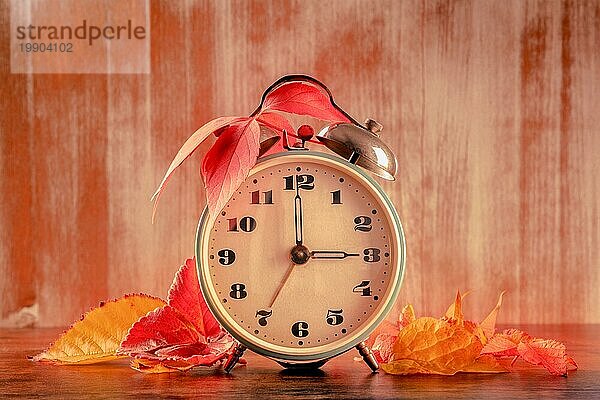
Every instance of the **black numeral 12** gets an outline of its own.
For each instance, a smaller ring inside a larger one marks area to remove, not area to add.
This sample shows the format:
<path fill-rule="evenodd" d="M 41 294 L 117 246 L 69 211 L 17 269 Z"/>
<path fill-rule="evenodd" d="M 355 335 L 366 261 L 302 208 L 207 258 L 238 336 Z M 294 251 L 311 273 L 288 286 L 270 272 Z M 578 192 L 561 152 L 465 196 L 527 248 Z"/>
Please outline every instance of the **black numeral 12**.
<path fill-rule="evenodd" d="M 284 179 L 285 183 L 284 190 L 295 190 L 295 186 L 294 183 L 296 183 L 299 190 L 310 190 L 314 189 L 314 185 L 315 179 L 313 175 L 307 174 L 301 174 L 299 175 L 295 175 L 285 176 Z"/>

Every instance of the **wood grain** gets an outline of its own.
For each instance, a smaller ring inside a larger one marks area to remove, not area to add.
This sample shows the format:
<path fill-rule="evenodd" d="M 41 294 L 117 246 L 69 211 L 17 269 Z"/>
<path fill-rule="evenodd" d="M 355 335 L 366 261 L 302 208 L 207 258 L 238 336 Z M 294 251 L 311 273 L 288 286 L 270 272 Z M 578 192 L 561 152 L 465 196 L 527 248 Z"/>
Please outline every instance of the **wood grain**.
<path fill-rule="evenodd" d="M 225 399 L 255 398 L 360 399 L 435 398 L 446 399 L 475 398 L 498 399 L 580 398 L 591 399 L 600 396 L 598 381 L 600 377 L 600 353 L 597 346 L 600 325 L 562 325 L 557 326 L 523 326 L 527 331 L 537 336 L 553 337 L 563 339 L 569 352 L 579 364 L 579 370 L 570 372 L 568 377 L 552 376 L 542 368 L 517 362 L 514 371 L 508 374 L 458 374 L 454 376 L 394 376 L 383 373 L 371 374 L 365 363 L 352 361 L 358 353 L 354 349 L 326 363 L 321 370 L 303 372 L 284 370 L 274 362 L 250 352 L 244 353 L 249 365 L 234 368 L 230 376 L 218 368 L 196 368 L 186 373 L 158 374 L 144 374 L 130 369 L 126 360 L 90 365 L 70 366 L 56 366 L 28 361 L 25 356 L 39 353 L 61 331 L 56 329 L 0 329 L 0 340 L 3 344 L 0 354 L 0 384 L 4 397 L 40 397 L 52 399 L 108 398 L 196 398 L 200 394 L 205 397 Z"/>
<path fill-rule="evenodd" d="M 151 42 L 151 75 L 27 75 L 10 73 L 8 0 L 0 1 L 0 186 L 0 321 L 4 325 L 64 326 L 101 300 L 141 291 L 163 297 L 179 264 L 193 252 L 194 230 L 205 200 L 198 165 L 208 143 L 174 176 L 162 199 L 156 224 L 150 225 L 151 205 L 149 198 L 180 145 L 199 125 L 216 116 L 249 114 L 256 105 L 263 89 L 284 73 L 308 73 L 327 83 L 341 106 L 358 119 L 372 117 L 384 123 L 383 136 L 397 154 L 400 172 L 396 183 L 383 182 L 402 218 L 407 238 L 407 273 L 399 304 L 411 301 L 419 314 L 441 314 L 457 288 L 475 290 L 465 305 L 467 314 L 477 319 L 492 307 L 500 290 L 509 290 L 500 320 L 515 323 L 600 323 L 600 156 L 600 1 L 566 1 L 340 1 L 326 5 L 316 1 L 218 1 L 150 2 Z"/>

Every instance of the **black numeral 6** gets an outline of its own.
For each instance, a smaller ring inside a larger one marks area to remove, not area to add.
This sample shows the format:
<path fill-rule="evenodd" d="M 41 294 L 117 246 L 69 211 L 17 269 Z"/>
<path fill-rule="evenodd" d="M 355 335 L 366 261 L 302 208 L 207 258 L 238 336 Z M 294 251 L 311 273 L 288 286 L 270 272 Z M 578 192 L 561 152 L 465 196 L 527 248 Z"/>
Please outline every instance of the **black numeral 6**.
<path fill-rule="evenodd" d="M 302 321 L 298 321 L 292 325 L 291 330 L 292 334 L 300 339 L 309 335 L 309 330 L 308 332 L 309 324 L 306 322 Z"/>

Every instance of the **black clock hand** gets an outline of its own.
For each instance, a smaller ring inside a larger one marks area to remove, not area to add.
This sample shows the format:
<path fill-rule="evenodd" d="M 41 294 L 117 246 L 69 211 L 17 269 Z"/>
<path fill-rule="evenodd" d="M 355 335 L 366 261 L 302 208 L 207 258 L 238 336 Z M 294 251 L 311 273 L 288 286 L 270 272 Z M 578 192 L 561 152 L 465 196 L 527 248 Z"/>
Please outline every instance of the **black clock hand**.
<path fill-rule="evenodd" d="M 352 257 L 359 256 L 359 254 L 357 253 L 347 253 L 343 251 L 333 251 L 326 250 L 322 251 L 312 251 L 310 254 L 310 258 L 319 259 L 343 259 L 347 257 Z"/>
<path fill-rule="evenodd" d="M 294 199 L 295 228 L 296 245 L 303 245 L 303 221 L 302 204 L 302 200 L 299 194 L 299 189 L 297 179 L 296 182 L 296 195 Z"/>

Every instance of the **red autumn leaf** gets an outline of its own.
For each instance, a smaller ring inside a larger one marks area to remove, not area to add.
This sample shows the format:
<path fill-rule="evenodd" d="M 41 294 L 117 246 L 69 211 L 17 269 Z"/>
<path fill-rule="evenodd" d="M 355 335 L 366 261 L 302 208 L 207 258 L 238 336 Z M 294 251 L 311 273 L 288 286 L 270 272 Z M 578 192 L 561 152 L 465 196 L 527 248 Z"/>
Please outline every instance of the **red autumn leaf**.
<path fill-rule="evenodd" d="M 534 365 L 540 365 L 546 368 L 551 373 L 557 375 L 567 375 L 567 362 L 566 349 L 565 345 L 554 340 L 550 339 L 533 339 L 533 340 L 519 343 L 517 348 L 520 356 L 526 361 Z"/>
<path fill-rule="evenodd" d="M 509 329 L 495 335 L 489 339 L 481 353 L 484 354 L 490 354 L 497 357 L 509 357 L 518 356 L 517 345 L 522 341 L 526 341 L 531 340 L 531 337 L 522 331 L 514 329 Z"/>
<path fill-rule="evenodd" d="M 188 259 L 177 273 L 168 294 L 168 304 L 149 313 L 134 324 L 121 344 L 118 354 L 127 355 L 134 358 L 132 367 L 143 372 L 168 372 L 178 370 L 185 370 L 197 366 L 210 366 L 228 357 L 234 345 L 233 338 L 222 329 L 209 311 L 201 293 L 195 269 L 195 259 Z"/>
<path fill-rule="evenodd" d="M 257 121 L 260 125 L 262 129 L 268 129 L 277 133 L 282 137 L 284 129 L 288 135 L 295 136 L 294 129 L 288 120 L 282 115 L 278 113 L 272 112 L 266 112 L 260 114 L 257 119 Z M 264 154 L 265 156 L 277 153 L 284 151 L 283 142 L 281 138 L 269 151 Z"/>
<path fill-rule="evenodd" d="M 493 336 L 482 350 L 481 355 L 489 354 L 498 357 L 519 357 L 530 364 L 544 366 L 551 374 L 566 376 L 569 369 L 576 369 L 577 365 L 573 359 L 566 355 L 566 349 L 565 345 L 555 340 L 534 338 L 520 330 L 510 329 Z"/>
<path fill-rule="evenodd" d="M 168 294 L 167 299 L 168 305 L 174 308 L 185 317 L 187 321 L 192 322 L 197 331 L 204 336 L 214 336 L 220 333 L 221 327 L 211 313 L 203 299 L 198 280 L 196 266 L 194 259 L 187 259 L 185 265 L 175 277 Z"/>
<path fill-rule="evenodd" d="M 153 221 L 155 215 L 160 195 L 172 173 L 197 149 L 204 140 L 214 132 L 225 127 L 245 119 L 246 118 L 234 117 L 221 117 L 212 120 L 202 126 L 193 133 L 182 146 L 171 163 L 158 188 L 152 197 L 154 204 L 152 219 Z"/>
<path fill-rule="evenodd" d="M 393 335 L 383 333 L 378 335 L 377 335 L 371 348 L 372 352 L 379 363 L 388 363 L 393 355 L 393 348 L 397 338 L 397 334 Z"/>
<path fill-rule="evenodd" d="M 264 112 L 258 115 L 257 120 L 261 126 L 272 130 L 282 136 L 285 129 L 288 135 L 288 141 L 291 137 L 298 138 L 293 127 L 287 118 L 279 113 L 275 112 Z M 264 155 L 268 155 L 283 151 L 283 140 L 280 140 L 269 152 Z M 316 139 L 311 139 L 308 142 L 320 145 L 324 144 Z"/>
<path fill-rule="evenodd" d="M 332 122 L 349 122 L 348 118 L 335 108 L 331 103 L 328 95 L 314 85 L 302 82 L 290 82 L 277 88 L 267 96 L 263 105 L 262 111 L 275 110 L 301 115 L 310 116 L 319 119 Z"/>
<path fill-rule="evenodd" d="M 246 178 L 251 168 L 255 165 L 259 152 L 260 127 L 254 118 L 247 118 L 242 121 L 231 125 L 222 132 L 215 143 L 204 157 L 202 164 L 202 174 L 205 180 L 207 203 L 211 218 L 215 218 L 217 214 L 229 200 L 234 192 Z"/>
<path fill-rule="evenodd" d="M 280 134 L 285 130 L 289 135 L 296 135 L 293 127 L 287 118 L 280 114 L 275 112 L 263 112 L 258 116 L 257 121 L 259 124 L 275 131 Z"/>

